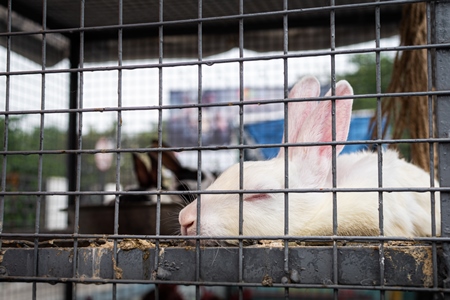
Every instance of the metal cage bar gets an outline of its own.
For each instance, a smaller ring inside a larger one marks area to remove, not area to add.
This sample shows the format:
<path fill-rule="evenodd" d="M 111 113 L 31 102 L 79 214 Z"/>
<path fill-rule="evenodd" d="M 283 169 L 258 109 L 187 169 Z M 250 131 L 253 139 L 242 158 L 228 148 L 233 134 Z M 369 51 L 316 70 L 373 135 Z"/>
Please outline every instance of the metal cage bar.
<path fill-rule="evenodd" d="M 450 1 L 441 1 L 434 3 L 434 12 L 433 41 L 438 44 L 450 41 L 449 31 L 445 30 L 450 25 L 448 17 L 450 10 Z M 436 49 L 434 53 L 435 55 L 434 76 L 435 86 L 436 90 L 448 90 L 450 87 L 448 78 L 450 78 L 450 63 L 449 50 L 448 49 Z M 448 113 L 450 108 L 450 95 L 436 96 L 436 120 L 438 135 L 440 137 L 445 137 L 449 136 L 450 130 L 449 117 Z M 449 161 L 448 157 L 449 143 L 438 143 L 439 166 L 439 184 L 444 187 L 449 185 L 450 181 L 450 177 L 449 169 L 447 165 Z M 448 237 L 450 234 L 449 230 L 450 226 L 450 194 L 447 192 L 441 192 L 441 233 L 443 237 Z M 444 257 L 445 264 L 448 270 L 450 266 L 448 258 L 450 254 L 450 248 L 447 243 L 443 243 Z M 448 277 L 444 279 L 444 287 L 448 289 Z M 444 298 L 448 299 L 450 295 L 446 294 Z"/>
<path fill-rule="evenodd" d="M 450 130 L 449 118 L 450 38 L 448 33 L 450 5 L 448 1 L 427 1 L 428 37 L 427 45 L 391 47 L 381 47 L 382 9 L 390 5 L 415 3 L 424 1 L 376 1 L 365 3 L 338 5 L 332 0 L 326 6 L 301 9 L 289 9 L 287 0 L 283 0 L 283 9 L 279 11 L 246 12 L 244 0 L 237 1 L 238 13 L 233 15 L 210 17 L 206 14 L 207 1 L 196 0 L 196 19 L 167 20 L 165 16 L 167 2 L 159 0 L 158 19 L 144 24 L 124 24 L 124 0 L 117 0 L 117 25 L 86 26 L 86 1 L 80 0 L 80 26 L 75 28 L 47 28 L 49 0 L 43 0 L 41 31 L 12 32 L 11 14 L 15 6 L 8 0 L 8 30 L 0 33 L 0 37 L 7 40 L 7 59 L 5 71 L 0 72 L 6 81 L 5 109 L 0 111 L 5 127 L 1 154 L 3 159 L 0 203 L 0 281 L 33 282 L 33 299 L 37 298 L 37 283 L 67 282 L 66 299 L 76 299 L 78 287 L 85 283 L 112 284 L 112 299 L 118 298 L 118 284 L 155 284 L 155 297 L 161 297 L 160 288 L 165 284 L 194 285 L 196 300 L 202 297 L 201 287 L 221 285 L 238 289 L 240 299 L 244 298 L 244 288 L 271 286 L 283 288 L 286 300 L 296 288 L 327 288 L 337 300 L 341 289 L 368 290 L 379 291 L 379 299 L 385 299 L 387 291 L 433 292 L 436 298 L 449 295 L 450 243 L 450 175 L 448 165 Z M 308 57 L 329 57 L 331 69 L 332 143 L 273 143 L 256 146 L 260 148 L 282 147 L 287 155 L 292 147 L 332 145 L 332 187 L 321 190 L 290 188 L 289 181 L 289 162 L 286 154 L 284 163 L 284 188 L 279 190 L 244 190 L 244 152 L 255 147 L 244 142 L 244 110 L 249 105 L 284 102 L 284 140 L 288 141 L 288 103 L 323 99 L 288 99 L 289 61 Z M 336 142 L 336 101 L 346 98 L 336 96 L 336 59 L 338 55 L 375 53 L 376 77 L 376 94 L 355 95 L 355 99 L 376 97 L 379 110 L 383 99 L 394 96 L 427 96 L 430 109 L 428 113 L 430 129 L 427 138 L 398 140 L 382 138 L 382 115 L 377 115 L 378 137 L 370 142 L 378 146 L 378 188 L 341 188 L 337 186 L 337 146 L 368 143 L 364 141 Z M 203 247 L 202 242 L 219 238 L 196 235 L 181 237 L 161 234 L 162 196 L 172 195 L 180 196 L 183 192 L 162 190 L 163 172 L 158 173 L 156 191 L 121 191 L 121 164 L 123 155 L 135 152 L 157 152 L 157 169 L 162 170 L 164 152 L 183 150 L 197 153 L 197 188 L 189 193 L 198 195 L 196 232 L 200 232 L 201 198 L 215 194 L 235 194 L 239 196 L 239 233 L 235 236 L 224 236 L 221 240 L 237 239 L 237 247 Z M 83 144 L 83 115 L 100 111 L 96 108 L 84 107 L 84 82 L 86 72 L 101 72 L 117 71 L 117 106 L 100 108 L 102 112 L 115 113 L 117 122 L 115 149 L 84 149 Z M 431 192 L 432 236 L 416 239 L 384 236 L 383 192 Z M 386 188 L 383 184 L 383 146 L 396 143 L 430 143 L 430 188 Z M 259 240 L 259 236 L 244 236 L 244 196 L 248 193 L 280 193 L 284 195 L 284 234 L 265 237 L 269 240 L 283 240 L 282 246 L 272 248 L 247 245 L 248 240 Z M 383 93 L 381 86 L 381 55 L 386 52 L 414 50 L 426 49 L 428 57 L 428 90 L 420 92 Z M 289 213 L 289 193 L 331 193 L 333 197 L 333 236 L 294 236 L 290 234 L 289 222 L 294 216 Z M 338 236 L 338 193 L 378 192 L 380 237 Z M 337 14 L 346 8 L 373 7 L 375 22 L 375 46 L 362 49 L 336 49 Z M 330 49 L 299 53 L 289 50 L 289 26 L 294 18 L 315 12 L 328 12 L 330 24 Z M 204 191 L 201 182 L 204 151 L 221 149 L 239 151 L 239 186 L 237 190 Z M 283 62 L 283 99 L 246 101 L 244 97 L 246 66 L 254 61 L 279 60 Z M 155 235 L 121 234 L 119 229 L 121 204 L 120 197 L 127 194 L 156 196 Z M 246 29 L 252 18 L 275 16 L 282 18 L 282 54 L 272 53 L 262 56 L 248 57 L 244 54 Z M 205 110 L 211 107 L 229 107 L 238 107 L 238 141 L 236 145 L 218 146 L 203 145 L 202 139 Z M 202 103 L 205 71 L 209 65 L 239 64 L 239 99 L 224 103 Z M 79 233 L 81 198 L 87 195 L 114 195 L 113 233 L 109 235 Z M 81 190 L 82 156 L 103 152 L 116 154 L 115 191 L 85 191 Z M 197 142 L 196 146 L 163 148 L 163 116 L 166 111 L 197 108 Z M 123 73 L 136 69 L 158 69 L 158 105 L 128 107 L 123 104 L 124 90 Z M 158 112 L 157 147 L 142 145 L 127 149 L 122 148 L 122 116 L 129 111 Z M 197 67 L 197 104 L 164 104 L 164 70 L 181 66 Z M 203 50 L 207 26 L 213 22 L 230 20 L 238 23 L 238 57 L 211 59 L 204 57 Z M 158 28 L 158 58 L 156 63 L 125 64 L 123 57 L 125 32 L 140 28 Z M 5 197 L 29 195 L 37 198 L 35 227 L 33 233 L 4 232 L 3 227 Z M 75 218 L 68 233 L 44 233 L 40 227 L 41 199 L 51 195 L 68 195 Z M 7 191 L 6 177 L 8 157 L 14 155 L 39 155 L 38 187 L 36 191 Z M 85 66 L 85 35 L 95 31 L 113 30 L 117 35 L 117 66 Z M 11 116 L 40 115 L 40 142 L 38 150 L 11 151 L 8 146 L 8 123 Z M 42 35 L 42 58 L 40 70 L 10 70 L 11 38 L 34 34 Z M 166 29 L 179 24 L 197 24 L 197 59 L 184 59 L 174 62 L 164 57 L 165 44 L 171 38 Z M 32 110 L 10 110 L 10 78 L 26 75 L 41 75 L 41 108 Z M 42 188 L 44 155 L 68 155 L 69 192 L 47 192 Z M 46 114 L 69 114 L 69 150 L 45 150 L 44 126 Z M 46 109 L 46 80 L 52 74 L 70 74 L 70 102 L 68 109 Z M 71 35 L 70 68 L 47 69 L 47 36 L 57 33 Z M 122 242 L 129 238 L 155 241 L 148 249 L 126 249 Z M 441 193 L 442 237 L 436 232 L 435 193 Z M 439 148 L 439 188 L 434 185 L 434 144 Z M 166 246 L 165 240 L 178 241 L 195 240 L 195 247 Z M 434 136 L 432 102 L 436 104 L 437 136 Z M 4 243 L 6 239 L 17 240 L 23 248 L 15 249 Z M 320 268 L 313 270 L 307 261 L 321 261 Z M 293 271 L 303 273 L 301 281 L 292 280 Z M 54 245 L 41 240 L 64 239 Z M 391 241 L 403 242 L 407 245 L 387 245 Z M 100 247 L 85 247 L 94 240 Z M 220 269 L 211 267 L 212 262 L 220 262 Z M 261 282 L 263 276 L 270 276 L 271 282 Z M 31 239 L 33 244 L 28 244 L 20 239 Z M 424 244 L 410 245 L 410 241 Z"/>

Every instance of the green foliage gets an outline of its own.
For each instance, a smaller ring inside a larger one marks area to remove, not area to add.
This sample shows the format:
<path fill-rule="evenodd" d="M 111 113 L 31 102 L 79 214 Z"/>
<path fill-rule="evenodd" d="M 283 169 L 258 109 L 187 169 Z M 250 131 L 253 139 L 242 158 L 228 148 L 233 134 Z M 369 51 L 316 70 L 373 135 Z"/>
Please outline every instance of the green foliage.
<path fill-rule="evenodd" d="M 11 152 L 23 152 L 23 153 L 3 155 L 0 161 L 0 167 L 2 171 L 4 166 L 6 169 L 6 191 L 36 191 L 45 189 L 45 178 L 53 176 L 66 176 L 66 155 L 62 154 L 32 154 L 28 152 L 40 150 L 42 139 L 42 150 L 64 150 L 67 143 L 67 134 L 54 127 L 44 128 L 41 139 L 40 128 L 34 128 L 28 131 L 20 128 L 21 118 L 9 117 L 0 119 L 0 135 L 3 142 L 2 149 Z M 32 196 L 10 195 L 4 197 L 4 228 L 19 228 L 32 230 L 35 224 L 36 210 L 36 201 L 38 197 Z"/>
<path fill-rule="evenodd" d="M 372 53 L 370 54 L 360 54 L 352 57 L 351 62 L 356 65 L 357 69 L 355 72 L 349 72 L 337 77 L 339 79 L 345 79 L 352 85 L 355 95 L 373 94 L 377 93 L 376 68 L 376 55 Z M 380 59 L 381 87 L 381 92 L 385 92 L 388 87 L 392 76 L 393 58 L 386 55 L 381 55 Z M 365 98 L 363 99 L 355 99 L 353 107 L 354 110 L 367 109 L 376 109 L 376 98 Z"/>
<path fill-rule="evenodd" d="M 6 133 L 7 137 L 7 145 L 3 144 L 3 148 L 10 152 L 20 151 L 25 153 L 6 155 L 1 161 L 2 166 L 6 161 L 6 174 L 17 174 L 27 182 L 28 190 L 37 190 L 43 187 L 38 187 L 38 179 L 40 159 L 42 164 L 42 173 L 43 177 L 58 176 L 65 176 L 66 172 L 65 167 L 66 155 L 62 154 L 30 154 L 25 152 L 38 151 L 41 146 L 41 139 L 40 128 L 36 127 L 29 131 L 22 130 L 19 125 L 21 120 L 20 118 L 9 118 L 7 126 L 8 130 L 5 133 L 5 119 L 0 119 L 0 134 L 4 143 Z M 67 142 L 67 134 L 55 127 L 45 127 L 42 133 L 42 150 L 62 150 L 66 148 Z"/>

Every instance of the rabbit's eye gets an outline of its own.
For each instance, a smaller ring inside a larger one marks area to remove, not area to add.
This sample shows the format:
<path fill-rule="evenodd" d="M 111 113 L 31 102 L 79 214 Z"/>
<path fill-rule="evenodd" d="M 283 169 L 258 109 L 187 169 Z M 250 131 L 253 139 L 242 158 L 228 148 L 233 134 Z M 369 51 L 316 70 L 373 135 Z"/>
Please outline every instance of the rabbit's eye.
<path fill-rule="evenodd" d="M 261 193 L 259 194 L 249 194 L 244 196 L 244 201 L 250 201 L 265 200 L 270 198 L 271 197 L 267 194 Z"/>

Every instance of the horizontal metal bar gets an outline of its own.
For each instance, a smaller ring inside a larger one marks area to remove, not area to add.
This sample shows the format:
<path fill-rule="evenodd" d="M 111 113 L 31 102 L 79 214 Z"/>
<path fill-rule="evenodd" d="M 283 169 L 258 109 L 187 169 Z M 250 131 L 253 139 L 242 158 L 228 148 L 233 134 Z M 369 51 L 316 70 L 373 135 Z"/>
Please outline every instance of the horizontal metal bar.
<path fill-rule="evenodd" d="M 301 236 L 289 235 L 267 236 L 222 236 L 218 237 L 204 236 L 190 236 L 168 235 L 158 235 L 114 234 L 97 234 L 75 233 L 69 233 L 65 232 L 39 233 L 8 233 L 6 232 L 0 233 L 0 237 L 8 238 L 15 241 L 18 239 L 40 238 L 47 241 L 40 242 L 43 244 L 48 244 L 48 239 L 65 239 L 64 243 L 73 243 L 74 239 L 81 241 L 81 239 L 86 239 L 92 242 L 92 238 L 99 241 L 110 240 L 135 239 L 143 239 L 152 241 L 156 240 L 163 241 L 173 241 L 182 243 L 187 241 L 200 240 L 213 240 L 217 241 L 228 240 L 242 240 L 249 241 L 250 244 L 255 244 L 255 241 L 264 240 L 283 240 L 297 242 L 367 242 L 371 243 L 388 242 L 405 242 L 428 243 L 446 243 L 450 242 L 450 237 L 415 237 L 411 238 L 407 237 L 391 236 Z M 56 245 L 58 241 L 52 241 L 52 245 Z M 19 240 L 18 242 L 24 242 Z"/>
<path fill-rule="evenodd" d="M 279 104 L 294 102 L 328 101 L 333 99 L 337 100 L 342 99 L 344 100 L 350 98 L 347 96 L 328 96 L 326 97 L 296 98 L 259 100 L 246 100 L 245 102 L 233 101 L 218 103 L 197 103 L 174 105 L 176 104 L 164 105 L 141 106 L 107 107 L 100 107 L 73 109 L 49 109 L 27 110 L 16 110 L 0 111 L 0 115 L 19 115 L 42 114 L 81 113 L 99 112 L 97 113 L 112 112 L 135 111 L 154 111 L 191 108 L 227 107 L 236 107 L 252 105 Z M 351 99 L 382 98 L 404 97 L 417 96 L 443 96 L 450 95 L 450 90 L 442 90 L 440 91 L 406 92 L 398 93 L 386 93 L 364 94 L 353 95 Z"/>
<path fill-rule="evenodd" d="M 384 187 L 362 188 L 308 188 L 300 189 L 296 188 L 282 189 L 266 189 L 252 190 L 246 189 L 238 190 L 200 190 L 178 191 L 105 191 L 1 191 L 0 196 L 44 196 L 67 195 L 119 195 L 177 195 L 192 194 L 213 195 L 236 194 L 265 193 L 272 194 L 297 193 L 353 193 L 384 192 L 388 193 L 399 192 L 416 192 L 420 193 L 431 192 L 450 192 L 450 187 Z"/>
<path fill-rule="evenodd" d="M 53 69 L 22 71 L 18 71 L 0 72 L 0 76 L 27 75 L 65 73 L 85 72 L 104 71 L 129 70 L 141 69 L 178 67 L 185 66 L 211 66 L 215 64 L 232 63 L 259 61 L 293 58 L 312 57 L 335 55 L 356 54 L 379 52 L 391 52 L 428 49 L 445 49 L 450 47 L 450 43 L 441 43 L 439 44 L 420 45 L 408 46 L 382 47 L 376 48 L 352 49 L 343 49 L 314 51 L 309 51 L 306 53 L 297 53 L 261 56 L 253 57 L 245 57 L 226 59 L 202 60 L 158 63 L 145 64 L 99 67 L 60 69 Z"/>
<path fill-rule="evenodd" d="M 130 29 L 150 27 L 156 27 L 174 25 L 197 24 L 200 22 L 204 23 L 217 21 L 234 20 L 238 21 L 257 17 L 280 16 L 296 14 L 305 14 L 313 12 L 325 12 L 356 8 L 364 8 L 390 6 L 401 4 L 407 4 L 423 2 L 432 2 L 432 0 L 391 0 L 393 1 L 360 3 L 326 6 L 276 11 L 262 12 L 232 15 L 196 18 L 180 20 L 173 20 L 153 22 L 98 26 L 87 26 L 59 29 L 36 30 L 27 32 L 16 32 L 0 33 L 0 37 L 5 36 L 33 35 L 40 34 L 73 33 L 96 31 Z"/>
<path fill-rule="evenodd" d="M 277 283 L 273 283 L 272 287 L 278 287 L 294 289 L 296 288 L 313 289 L 343 289 L 362 290 L 385 291 L 403 291 L 418 292 L 425 291 L 431 293 L 436 293 L 450 292 L 450 289 L 444 288 L 435 288 L 429 287 L 425 288 L 421 287 L 379 286 L 346 285 L 332 284 L 299 284 L 289 283 L 283 284 Z M 110 284 L 114 283 L 121 284 L 168 284 L 168 282 L 163 280 L 148 280 L 126 279 L 104 279 L 82 278 L 50 278 L 22 277 L 24 276 L 16 277 L 12 276 L 7 279 L 2 281 L 19 282 L 29 282 L 33 281 L 37 282 L 55 284 L 59 282 L 64 282 L 88 284 Z M 231 282 L 198 282 L 182 281 L 171 281 L 170 284 L 190 286 L 215 286 L 238 287 L 250 288 L 253 287 L 266 287 L 261 283 L 251 283 L 241 282 L 237 283 Z M 0 277 L 0 283 L 2 280 Z"/>
<path fill-rule="evenodd" d="M 222 146 L 178 147 L 156 148 L 137 148 L 115 149 L 96 149 L 74 150 L 30 150 L 0 151 L 0 155 L 8 156 L 19 155 L 37 155 L 76 154 L 86 154 L 109 153 L 128 153 L 165 152 L 199 151 L 197 150 L 207 151 L 234 150 L 247 149 L 289 147 L 307 147 L 329 145 L 327 146 L 338 145 L 354 145 L 365 144 L 372 145 L 377 144 L 381 145 L 386 144 L 402 144 L 431 143 L 443 143 L 450 142 L 450 137 L 446 138 L 435 138 L 413 139 L 397 139 L 369 140 L 335 141 L 327 142 L 301 143 L 278 143 L 254 145 L 236 145 Z"/>

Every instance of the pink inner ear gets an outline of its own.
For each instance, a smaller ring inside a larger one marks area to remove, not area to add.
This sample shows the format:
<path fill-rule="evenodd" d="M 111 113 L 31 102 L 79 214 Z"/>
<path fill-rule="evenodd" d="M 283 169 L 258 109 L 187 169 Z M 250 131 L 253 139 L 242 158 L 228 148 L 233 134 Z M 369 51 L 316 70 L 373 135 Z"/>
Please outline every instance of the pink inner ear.
<path fill-rule="evenodd" d="M 267 194 L 251 194 L 247 195 L 244 195 L 244 201 L 250 201 L 265 200 L 270 198 L 271 197 Z"/>
<path fill-rule="evenodd" d="M 336 100 L 336 106 L 335 110 L 336 114 L 335 122 L 336 134 L 336 141 L 347 141 L 351 117 L 352 100 Z M 331 114 L 332 102 L 328 100 L 325 101 L 321 102 L 316 113 L 316 119 L 321 121 L 322 129 L 320 139 L 320 141 L 325 142 L 332 142 L 332 118 Z M 319 148 L 319 154 L 322 156 L 329 157 L 331 156 L 332 146 L 323 146 Z M 338 155 L 341 152 L 344 146 L 342 145 L 336 145 L 336 151 Z"/>

